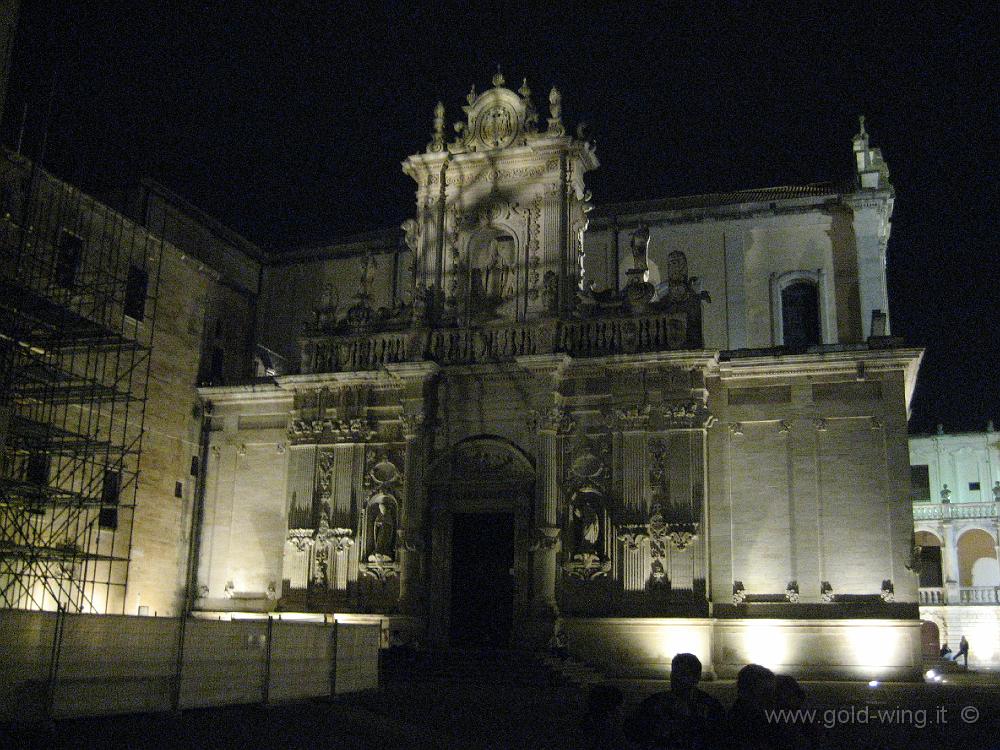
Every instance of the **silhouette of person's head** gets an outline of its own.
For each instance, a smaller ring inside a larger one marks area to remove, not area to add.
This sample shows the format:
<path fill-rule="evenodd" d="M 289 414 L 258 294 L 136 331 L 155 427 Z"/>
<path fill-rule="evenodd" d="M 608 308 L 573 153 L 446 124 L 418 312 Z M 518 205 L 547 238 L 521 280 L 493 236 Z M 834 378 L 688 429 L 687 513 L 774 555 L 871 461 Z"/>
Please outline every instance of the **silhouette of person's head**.
<path fill-rule="evenodd" d="M 741 669 L 737 677 L 737 686 L 738 698 L 757 707 L 769 706 L 773 701 L 775 688 L 775 676 L 772 671 L 758 664 L 748 664 Z"/>
<path fill-rule="evenodd" d="M 690 653 L 679 653 L 674 656 L 671 665 L 670 680 L 672 692 L 682 695 L 688 695 L 699 683 L 702 673 L 702 665 L 698 657 Z"/>
<path fill-rule="evenodd" d="M 805 693 L 795 678 L 788 675 L 776 675 L 774 683 L 775 692 L 774 699 L 775 704 L 778 708 L 795 709 L 801 707 L 805 699 Z"/>

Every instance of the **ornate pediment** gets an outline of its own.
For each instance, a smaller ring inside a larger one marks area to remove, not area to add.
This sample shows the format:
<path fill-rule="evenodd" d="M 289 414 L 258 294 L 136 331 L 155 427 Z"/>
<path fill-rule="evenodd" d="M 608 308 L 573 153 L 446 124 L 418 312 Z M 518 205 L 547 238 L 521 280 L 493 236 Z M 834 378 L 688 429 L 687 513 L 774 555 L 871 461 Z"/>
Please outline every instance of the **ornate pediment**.
<path fill-rule="evenodd" d="M 493 87 L 477 96 L 474 86 L 467 97 L 467 105 L 463 107 L 467 122 L 455 124 L 459 138 L 449 147 L 453 152 L 470 151 L 493 151 L 524 143 L 527 135 L 537 132 L 537 114 L 526 80 L 517 93 L 505 87 L 506 80 L 499 72 L 492 78 Z"/>

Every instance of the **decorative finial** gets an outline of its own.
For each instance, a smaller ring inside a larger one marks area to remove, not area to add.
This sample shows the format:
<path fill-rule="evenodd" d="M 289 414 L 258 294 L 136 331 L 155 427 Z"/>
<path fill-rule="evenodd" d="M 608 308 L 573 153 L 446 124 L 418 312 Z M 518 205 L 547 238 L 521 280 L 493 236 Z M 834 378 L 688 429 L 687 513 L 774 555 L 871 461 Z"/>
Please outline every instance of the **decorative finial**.
<path fill-rule="evenodd" d="M 523 98 L 527 99 L 530 98 L 532 92 L 531 91 L 528 85 L 526 77 L 525 77 L 520 88 L 519 87 L 518 92 Z"/>
<path fill-rule="evenodd" d="M 499 87 L 505 85 L 505 79 L 500 70 L 500 67 L 498 63 L 496 74 L 492 77 L 492 83 L 494 87 Z"/>
<path fill-rule="evenodd" d="M 859 135 L 866 136 L 865 123 L 865 117 L 862 113 L 859 118 L 859 129 L 860 130 Z"/>
<path fill-rule="evenodd" d="M 466 97 L 467 103 L 471 106 L 475 101 L 477 97 L 476 89 L 474 83 L 471 87 L 469 92 Z"/>
<path fill-rule="evenodd" d="M 562 107 L 561 102 L 561 95 L 558 89 L 553 86 L 549 95 L 550 117 L 548 121 L 548 133 L 560 136 L 565 134 L 565 130 L 561 121 L 561 111 Z"/>
<path fill-rule="evenodd" d="M 435 107 L 434 113 L 432 142 L 427 149 L 432 152 L 441 152 L 444 148 L 444 126 L 445 110 L 443 102 L 439 101 Z"/>

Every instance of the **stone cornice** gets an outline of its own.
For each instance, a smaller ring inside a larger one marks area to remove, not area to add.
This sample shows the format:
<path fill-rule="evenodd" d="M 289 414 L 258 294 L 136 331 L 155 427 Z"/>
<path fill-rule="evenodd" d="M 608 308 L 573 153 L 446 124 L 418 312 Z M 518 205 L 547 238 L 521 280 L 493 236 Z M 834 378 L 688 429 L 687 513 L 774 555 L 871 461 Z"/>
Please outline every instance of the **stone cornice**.
<path fill-rule="evenodd" d="M 197 391 L 199 398 L 204 401 L 210 401 L 216 405 L 224 405 L 232 403 L 264 402 L 271 401 L 285 401 L 291 398 L 291 394 L 275 383 L 255 383 L 242 385 L 199 387 Z"/>

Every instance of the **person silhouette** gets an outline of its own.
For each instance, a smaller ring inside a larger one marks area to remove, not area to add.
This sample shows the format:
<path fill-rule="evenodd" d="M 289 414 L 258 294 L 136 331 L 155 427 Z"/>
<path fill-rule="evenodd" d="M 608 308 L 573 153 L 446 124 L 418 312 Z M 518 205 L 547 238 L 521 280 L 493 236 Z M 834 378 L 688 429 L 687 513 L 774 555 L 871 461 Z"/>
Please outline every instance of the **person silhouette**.
<path fill-rule="evenodd" d="M 958 652 L 954 655 L 954 660 L 957 664 L 959 658 L 963 658 L 965 667 L 968 667 L 969 643 L 964 634 L 961 638 Z"/>

